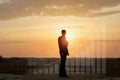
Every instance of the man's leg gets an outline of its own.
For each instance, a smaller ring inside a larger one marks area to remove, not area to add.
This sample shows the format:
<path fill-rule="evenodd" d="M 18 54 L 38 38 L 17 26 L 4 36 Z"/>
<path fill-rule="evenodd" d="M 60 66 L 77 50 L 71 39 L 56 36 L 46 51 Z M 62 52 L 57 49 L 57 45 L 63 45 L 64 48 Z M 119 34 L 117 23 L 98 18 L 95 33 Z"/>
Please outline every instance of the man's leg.
<path fill-rule="evenodd" d="M 63 77 L 66 76 L 67 76 L 66 73 L 65 65 L 66 61 L 66 56 L 65 55 L 61 55 L 61 62 L 59 68 L 59 76 L 62 76 L 60 77 L 64 76 Z"/>
<path fill-rule="evenodd" d="M 64 59 L 63 62 L 64 60 L 63 64 L 63 68 L 64 76 L 67 76 L 66 71 L 66 66 L 65 68 L 66 64 L 66 55 L 64 55 Z"/>
<path fill-rule="evenodd" d="M 63 75 L 63 66 L 62 68 L 63 62 L 63 56 L 61 54 L 60 58 L 61 56 L 61 61 L 59 67 L 59 76 L 62 77 Z"/>

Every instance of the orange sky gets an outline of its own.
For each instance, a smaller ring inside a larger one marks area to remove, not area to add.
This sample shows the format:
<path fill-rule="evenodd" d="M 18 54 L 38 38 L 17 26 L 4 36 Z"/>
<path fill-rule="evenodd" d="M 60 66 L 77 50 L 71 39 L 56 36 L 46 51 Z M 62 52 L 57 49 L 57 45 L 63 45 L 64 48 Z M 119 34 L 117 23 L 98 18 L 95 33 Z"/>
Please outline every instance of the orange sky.
<path fill-rule="evenodd" d="M 22 1 L 24 0 L 19 1 L 19 0 L 12 2 L 14 1 L 1 0 L 0 3 L 0 10 L 2 11 L 0 14 L 0 55 L 4 56 L 5 57 L 59 57 L 59 53 L 58 49 L 57 38 L 61 35 L 60 31 L 63 29 L 67 29 L 67 36 L 69 43 L 69 47 L 70 57 L 118 57 L 120 56 L 119 52 L 120 52 L 119 48 L 120 40 L 119 33 L 120 35 L 120 22 L 119 24 L 120 18 L 120 1 L 116 0 L 110 0 L 107 4 L 106 1 L 98 1 L 92 0 L 98 5 L 91 5 L 94 3 L 89 2 L 89 0 L 80 1 L 78 0 L 75 1 L 71 0 L 68 3 L 67 0 L 64 2 L 61 0 L 61 2 L 57 1 L 56 2 L 52 0 L 50 2 L 47 0 L 42 3 L 38 1 L 33 1 L 26 0 L 26 2 Z M 98 41 L 97 44 L 93 42 Z M 95 54 L 94 55 L 96 49 L 97 53 Z M 26 3 L 28 1 L 30 4 Z M 8 5 L 9 7 L 6 6 Z M 9 10 L 9 15 L 8 13 Z"/>

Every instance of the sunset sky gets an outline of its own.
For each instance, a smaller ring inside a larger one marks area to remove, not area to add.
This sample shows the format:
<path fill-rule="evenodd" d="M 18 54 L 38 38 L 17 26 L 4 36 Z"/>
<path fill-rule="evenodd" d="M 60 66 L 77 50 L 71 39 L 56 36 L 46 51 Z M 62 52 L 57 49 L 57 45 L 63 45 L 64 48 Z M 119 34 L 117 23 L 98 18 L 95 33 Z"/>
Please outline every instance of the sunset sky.
<path fill-rule="evenodd" d="M 92 55 L 90 53 L 91 49 L 91 45 L 92 41 L 98 41 L 97 46 L 98 52 L 97 56 L 102 54 L 101 48 L 100 50 L 99 48 L 102 43 L 103 42 L 106 48 L 106 57 L 120 57 L 120 4 L 120 0 L 0 0 L 0 55 L 4 56 L 5 57 L 59 57 L 58 45 L 57 40 L 60 35 L 61 35 L 61 30 L 66 28 L 67 32 L 67 38 L 69 42 L 69 47 L 70 57 L 74 57 L 78 55 L 80 57 L 86 54 L 88 58 Z"/>

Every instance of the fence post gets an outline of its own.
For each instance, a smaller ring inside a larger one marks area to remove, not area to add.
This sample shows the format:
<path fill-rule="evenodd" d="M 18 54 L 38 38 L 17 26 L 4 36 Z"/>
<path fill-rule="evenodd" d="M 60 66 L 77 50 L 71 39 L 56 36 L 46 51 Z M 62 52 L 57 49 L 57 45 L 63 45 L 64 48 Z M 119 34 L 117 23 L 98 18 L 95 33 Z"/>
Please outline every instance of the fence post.
<path fill-rule="evenodd" d="M 70 58 L 69 61 L 69 75 L 70 73 L 70 69 L 71 67 L 70 62 Z"/>
<path fill-rule="evenodd" d="M 55 74 L 55 65 L 53 65 L 53 74 Z"/>

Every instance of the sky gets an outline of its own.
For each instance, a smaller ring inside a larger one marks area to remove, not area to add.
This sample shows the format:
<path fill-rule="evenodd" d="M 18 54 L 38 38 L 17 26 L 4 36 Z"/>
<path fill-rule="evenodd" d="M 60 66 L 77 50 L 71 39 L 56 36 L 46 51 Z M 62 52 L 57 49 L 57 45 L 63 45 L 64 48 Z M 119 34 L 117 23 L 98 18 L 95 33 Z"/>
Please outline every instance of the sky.
<path fill-rule="evenodd" d="M 59 57 L 59 53 L 57 40 L 60 35 L 61 35 L 61 30 L 66 28 L 67 32 L 67 37 L 69 44 L 69 49 L 70 57 L 116 57 L 120 57 L 120 48 L 119 50 L 120 44 L 120 35 L 119 37 L 120 31 L 120 0 L 0 0 L 0 55 L 4 56 L 5 57 Z M 95 51 L 97 55 L 98 56 L 95 56 Z"/>

